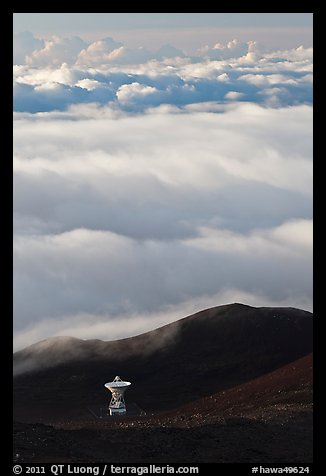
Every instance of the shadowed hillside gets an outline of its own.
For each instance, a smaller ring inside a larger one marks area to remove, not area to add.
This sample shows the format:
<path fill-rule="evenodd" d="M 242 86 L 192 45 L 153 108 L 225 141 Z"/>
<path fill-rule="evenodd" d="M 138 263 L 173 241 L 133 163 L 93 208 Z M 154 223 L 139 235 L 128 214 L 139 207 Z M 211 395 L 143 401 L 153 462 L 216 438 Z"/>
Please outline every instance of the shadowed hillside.
<path fill-rule="evenodd" d="M 99 420 L 69 420 L 56 424 L 55 427 L 39 424 L 14 423 L 15 450 L 13 459 L 17 462 L 113 462 L 174 463 L 225 462 L 278 463 L 290 461 L 301 465 L 312 461 L 312 353 L 274 371 L 238 386 L 195 401 L 174 410 L 146 417 Z"/>
<path fill-rule="evenodd" d="M 311 313 L 293 308 L 256 308 L 239 304 L 231 304 L 202 311 L 156 330 L 135 337 L 109 342 L 94 340 L 85 341 L 63 337 L 52 338 L 24 349 L 14 355 L 14 364 L 17 374 L 14 380 L 14 409 L 16 419 L 23 421 L 38 421 L 43 422 L 59 420 L 63 418 L 82 419 L 90 416 L 86 409 L 90 405 L 106 406 L 110 395 L 102 385 L 117 375 L 133 383 L 126 395 L 126 402 L 135 402 L 148 412 L 172 409 L 212 394 L 244 383 L 306 355 L 312 351 L 312 333 L 313 321 Z"/>

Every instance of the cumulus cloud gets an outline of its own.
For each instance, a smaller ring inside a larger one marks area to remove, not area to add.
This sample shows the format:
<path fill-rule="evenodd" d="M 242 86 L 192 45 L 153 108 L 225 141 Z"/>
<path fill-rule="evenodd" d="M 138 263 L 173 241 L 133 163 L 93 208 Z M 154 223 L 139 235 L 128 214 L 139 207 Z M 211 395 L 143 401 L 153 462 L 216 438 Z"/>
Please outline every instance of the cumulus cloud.
<path fill-rule="evenodd" d="M 163 61 L 168 58 L 182 58 L 186 55 L 182 51 L 168 44 L 161 47 L 154 53 L 143 47 L 131 48 L 127 48 L 120 43 L 115 41 L 111 38 L 105 38 L 104 40 L 100 40 L 92 43 L 79 53 L 76 63 L 77 65 L 92 66 L 99 66 L 107 64 L 125 65 L 132 64 L 138 64 L 145 63 L 153 59 Z"/>
<path fill-rule="evenodd" d="M 205 56 L 207 58 L 215 60 L 223 60 L 232 58 L 236 58 L 244 56 L 248 51 L 248 44 L 240 42 L 236 38 L 226 44 L 216 43 L 211 49 L 208 45 L 200 50 Z"/>
<path fill-rule="evenodd" d="M 142 101 L 145 96 L 150 95 L 158 91 L 155 87 L 143 85 L 137 82 L 134 82 L 130 84 L 125 84 L 121 86 L 118 90 L 116 94 L 120 103 L 128 102 L 127 103 L 140 98 Z"/>
<path fill-rule="evenodd" d="M 292 78 L 288 76 L 279 74 L 270 74 L 272 75 L 264 74 L 266 75 L 258 74 L 244 74 L 246 75 L 239 76 L 238 80 L 246 81 L 257 86 L 280 85 L 278 84 L 284 85 L 288 84 L 290 85 L 294 85 L 298 84 L 298 80 L 292 77 Z"/>
<path fill-rule="evenodd" d="M 230 91 L 225 94 L 225 98 L 228 99 L 233 100 L 237 100 L 244 96 L 244 94 L 240 92 L 234 91 Z"/>
<path fill-rule="evenodd" d="M 26 33 L 15 39 L 14 94 L 14 315 L 15 349 L 54 334 L 88 338 L 113 339 L 141 333 L 204 308 L 236 301 L 254 305 L 287 305 L 312 309 L 312 49 L 300 47 L 285 51 L 268 51 L 253 41 L 242 43 L 236 40 L 203 48 L 194 57 L 168 44 L 153 52 L 143 48 L 128 48 L 111 38 L 89 42 L 76 38 L 55 37 L 40 39 Z"/>
<path fill-rule="evenodd" d="M 281 60 L 279 59 L 288 60 L 290 56 L 290 54 L 294 61 L 304 61 L 308 63 L 309 62 L 311 63 L 313 59 L 313 49 L 312 47 L 308 48 L 306 48 L 301 45 L 296 48 L 294 48 L 290 50 L 280 50 L 272 52 L 269 53 L 268 57 L 275 60 Z"/>
<path fill-rule="evenodd" d="M 58 36 L 54 36 L 49 39 L 44 40 L 44 44 L 43 48 L 34 50 L 26 59 L 26 63 L 34 66 L 60 65 L 65 62 L 69 63 L 73 63 L 76 59 L 81 49 L 85 47 L 85 43 L 80 37 L 63 38 Z"/>
<path fill-rule="evenodd" d="M 15 113 L 14 129 L 14 284 L 16 349 L 53 334 L 112 339 L 145 331 L 209 306 L 238 301 L 254 305 L 283 304 L 311 309 L 312 191 L 312 109 L 308 105 L 271 109 L 252 104 L 236 102 L 214 108 L 212 103 L 196 108 L 174 110 L 163 108 L 141 115 L 129 115 L 109 106 L 85 104 L 75 105 L 65 112 Z M 137 84 L 134 94 L 144 95 L 143 85 Z M 82 83 L 87 89 L 97 85 Z"/>
<path fill-rule="evenodd" d="M 18 34 L 15 34 L 13 38 L 13 61 L 14 65 L 20 65 L 26 63 L 26 58 L 36 50 L 44 48 L 44 40 L 37 38 L 30 32 L 26 31 Z"/>
<path fill-rule="evenodd" d="M 223 82 L 229 82 L 230 79 L 228 74 L 227 73 L 223 73 L 217 76 L 217 80 Z"/>
<path fill-rule="evenodd" d="M 116 41 L 109 37 L 96 41 L 92 43 L 85 48 L 80 51 L 76 60 L 76 65 L 84 65 L 88 66 L 96 64 L 100 64 L 104 63 L 108 61 L 111 53 L 115 50 L 119 50 L 120 47 L 122 47 L 122 43 Z"/>
<path fill-rule="evenodd" d="M 224 45 L 218 44 L 203 48 L 198 56 L 192 57 L 170 45 L 165 45 L 156 51 L 150 51 L 142 47 L 128 48 L 110 37 L 87 44 L 78 37 L 68 38 L 53 37 L 49 39 L 37 40 L 32 36 L 27 38 L 27 47 L 29 54 L 24 55 L 17 50 L 16 56 L 22 64 L 16 65 L 14 72 L 14 105 L 16 111 L 38 112 L 57 109 L 64 110 L 71 104 L 82 102 L 106 104 L 110 101 L 114 101 L 117 107 L 130 112 L 142 112 L 149 107 L 153 108 L 168 104 L 179 107 L 184 107 L 188 105 L 216 101 L 222 103 L 234 99 L 264 104 L 273 107 L 312 102 L 312 49 L 301 47 L 287 51 L 267 51 L 255 42 L 239 43 L 236 39 Z M 152 95 L 146 94 L 146 101 L 141 102 L 136 96 L 135 84 L 141 85 L 142 93 L 152 91 Z M 55 94 L 55 83 L 63 85 Z M 268 92 L 272 88 L 277 88 L 272 95 Z M 44 93 L 46 89 L 51 90 L 48 96 Z"/>
<path fill-rule="evenodd" d="M 290 254 L 297 258 L 299 258 L 307 253 L 307 257 L 311 258 L 310 253 L 312 249 L 312 220 L 291 220 L 271 229 L 266 229 L 254 230 L 247 234 L 241 234 L 225 229 L 214 229 L 203 226 L 200 230 L 200 236 L 187 241 L 189 245 L 198 247 L 207 250 L 242 255 L 252 255 L 256 253 L 259 255 L 272 252 L 274 256 L 285 254 L 288 259 Z"/>
<path fill-rule="evenodd" d="M 99 87 L 101 87 L 101 83 L 99 81 L 85 78 L 87 79 L 82 79 L 77 82 L 76 85 L 77 86 L 87 90 L 90 91 L 97 89 Z"/>

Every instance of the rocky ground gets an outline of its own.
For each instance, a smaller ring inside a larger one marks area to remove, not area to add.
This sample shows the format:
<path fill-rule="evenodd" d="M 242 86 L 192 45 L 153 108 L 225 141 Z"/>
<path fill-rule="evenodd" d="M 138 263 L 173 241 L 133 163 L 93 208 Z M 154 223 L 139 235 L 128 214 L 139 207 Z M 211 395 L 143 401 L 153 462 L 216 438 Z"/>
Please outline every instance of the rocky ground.
<path fill-rule="evenodd" d="M 90 417 L 86 419 L 56 419 L 50 424 L 14 422 L 14 462 L 56 462 L 60 463 L 69 462 L 168 463 L 198 463 L 202 462 L 227 463 L 241 462 L 258 463 L 308 463 L 312 461 L 312 353 L 277 370 L 240 385 L 179 407 L 175 410 L 135 418 L 125 417 L 108 420 L 101 420 Z"/>

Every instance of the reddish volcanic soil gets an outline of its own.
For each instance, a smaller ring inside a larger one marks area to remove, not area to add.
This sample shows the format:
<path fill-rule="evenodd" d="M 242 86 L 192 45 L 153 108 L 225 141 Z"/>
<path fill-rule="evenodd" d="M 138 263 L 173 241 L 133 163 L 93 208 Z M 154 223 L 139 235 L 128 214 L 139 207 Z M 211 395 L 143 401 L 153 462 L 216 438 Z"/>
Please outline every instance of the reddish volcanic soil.
<path fill-rule="evenodd" d="M 261 413 L 262 416 L 267 418 L 268 414 L 280 410 L 290 408 L 295 408 L 299 409 L 312 403 L 313 356 L 310 354 L 275 371 L 253 380 L 247 383 L 205 398 L 180 408 L 179 411 L 184 411 L 185 413 L 198 414 L 203 418 L 209 418 L 236 414 L 249 416 L 256 418 Z"/>
<path fill-rule="evenodd" d="M 14 462 L 68 462 L 165 463 L 199 463 L 203 462 L 224 463 L 244 462 L 257 463 L 291 462 L 300 464 L 312 462 L 312 353 L 282 368 L 242 385 L 199 400 L 173 411 L 144 417 L 116 419 L 112 420 L 62 421 L 53 426 L 34 424 L 14 423 L 15 447 Z"/>
<path fill-rule="evenodd" d="M 14 427 L 15 439 L 15 461 L 34 462 L 83 462 L 168 463 L 233 462 L 270 463 L 274 462 L 308 463 L 312 461 L 312 353 L 284 367 L 244 384 L 199 400 L 173 411 L 143 417 L 108 420 L 64 421 L 58 422 L 53 426 L 17 423 Z"/>

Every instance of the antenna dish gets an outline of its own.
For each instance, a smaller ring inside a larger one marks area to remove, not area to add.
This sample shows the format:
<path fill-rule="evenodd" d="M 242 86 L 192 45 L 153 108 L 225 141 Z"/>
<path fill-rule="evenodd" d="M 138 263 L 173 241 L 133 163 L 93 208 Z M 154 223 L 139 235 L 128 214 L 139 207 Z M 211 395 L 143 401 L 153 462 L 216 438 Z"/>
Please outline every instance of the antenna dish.
<path fill-rule="evenodd" d="M 120 376 L 116 376 L 114 380 L 103 385 L 113 394 L 111 400 L 109 404 L 109 409 L 110 415 L 121 415 L 126 413 L 126 407 L 124 399 L 124 393 L 131 384 L 131 382 L 121 380 Z"/>

